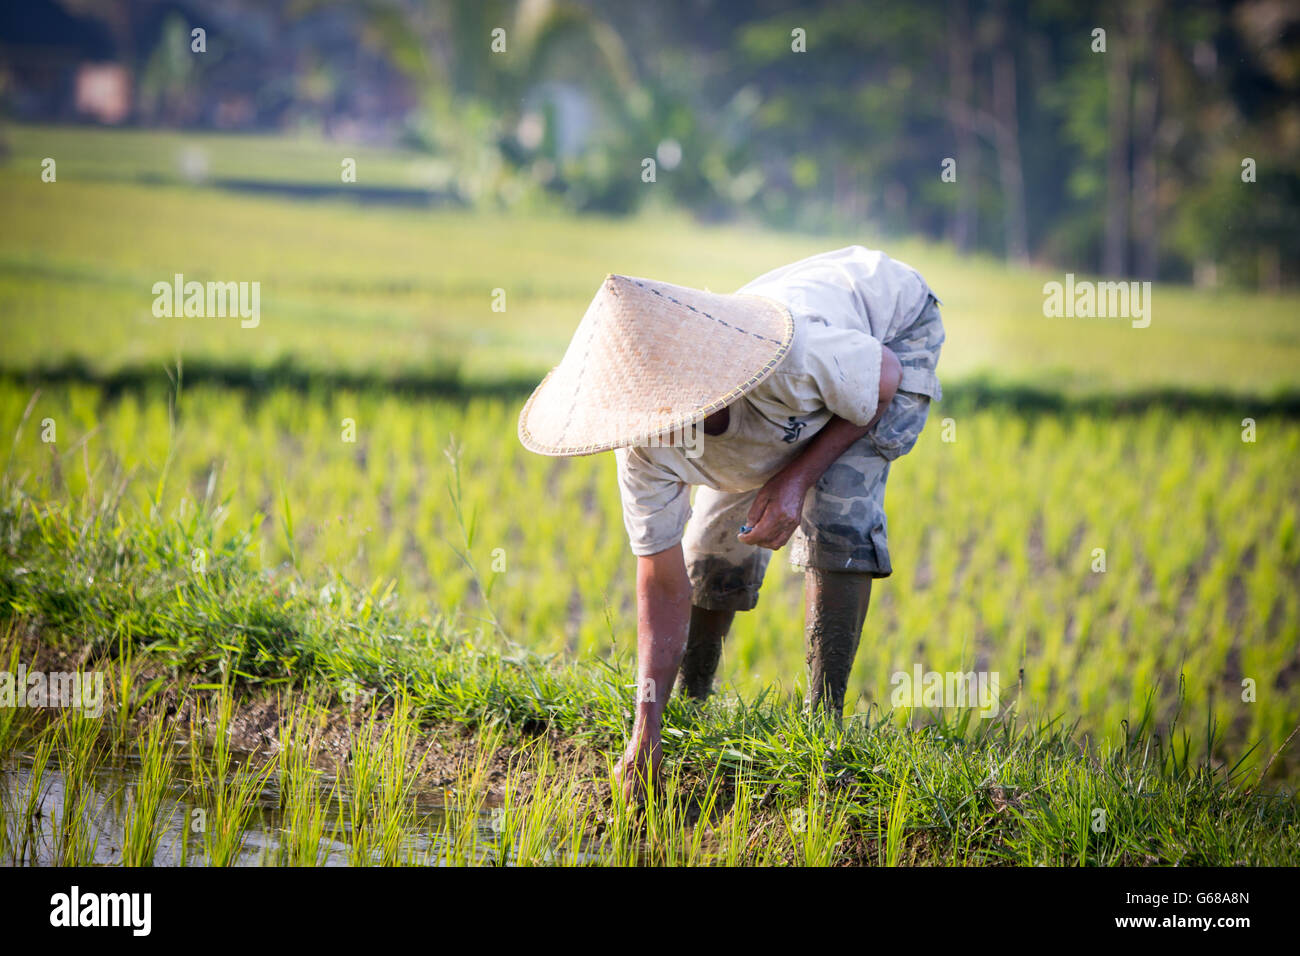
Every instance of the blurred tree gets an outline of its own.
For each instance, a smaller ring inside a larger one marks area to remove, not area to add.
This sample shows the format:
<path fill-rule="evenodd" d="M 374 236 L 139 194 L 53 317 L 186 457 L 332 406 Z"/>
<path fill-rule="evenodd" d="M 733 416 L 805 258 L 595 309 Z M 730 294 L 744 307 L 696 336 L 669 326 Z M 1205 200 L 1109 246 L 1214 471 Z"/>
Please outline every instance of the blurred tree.
<path fill-rule="evenodd" d="M 658 0 L 654 5 L 567 0 L 268 0 L 271 16 L 305 17 L 323 7 L 336 12 L 329 24 L 360 23 L 365 45 L 402 71 L 421 95 L 406 136 L 436 155 L 464 201 L 489 205 L 559 202 L 578 210 L 629 212 L 646 203 L 675 203 L 709 219 L 750 216 L 782 227 L 916 233 L 950 240 L 958 249 L 1061 264 L 1069 270 L 1280 285 L 1300 272 L 1300 10 L 1292 0 L 1106 0 L 1084 7 L 1069 0 L 886 0 L 868 5 L 835 0 Z M 283 121 L 340 110 L 343 70 L 309 43 L 294 59 L 290 79 L 276 88 Z M 194 76 L 165 55 L 178 28 L 169 23 L 144 72 L 144 112 L 177 123 Z M 59 0 L 108 24 L 128 55 L 163 14 L 162 0 Z M 1243 181 L 1241 163 L 1254 159 L 1257 180 Z M 189 0 L 211 13 L 220 0 Z"/>
<path fill-rule="evenodd" d="M 171 125 L 186 125 L 194 121 L 198 114 L 196 90 L 201 67 L 205 60 L 200 60 L 190 53 L 191 37 L 189 23 L 173 12 L 166 19 L 159 42 L 150 55 L 140 76 L 137 108 L 141 119 L 148 123 L 163 123 Z"/>

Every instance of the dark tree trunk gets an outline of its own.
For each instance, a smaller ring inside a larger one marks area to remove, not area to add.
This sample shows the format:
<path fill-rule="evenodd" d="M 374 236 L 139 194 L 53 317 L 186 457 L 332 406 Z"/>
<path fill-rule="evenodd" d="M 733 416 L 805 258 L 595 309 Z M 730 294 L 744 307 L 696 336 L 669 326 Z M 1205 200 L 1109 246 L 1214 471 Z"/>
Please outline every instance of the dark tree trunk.
<path fill-rule="evenodd" d="M 1008 39 L 1004 33 L 994 62 L 993 85 L 994 112 L 996 119 L 996 143 L 1003 200 L 1006 255 L 1008 259 L 1022 264 L 1028 262 L 1028 245 L 1025 212 L 1025 193 L 1022 162 L 1019 144 L 1019 125 L 1017 111 L 1015 58 Z"/>
<path fill-rule="evenodd" d="M 1130 32 L 1138 45 L 1139 55 L 1133 74 L 1134 91 L 1133 112 L 1133 233 L 1135 258 L 1134 271 L 1142 279 L 1155 279 L 1158 265 L 1159 221 L 1157 169 L 1159 73 L 1159 0 L 1153 0 L 1134 9 L 1133 28 Z"/>
<path fill-rule="evenodd" d="M 1103 273 L 1116 276 L 1127 274 L 1128 219 L 1130 186 L 1129 167 L 1129 147 L 1130 123 L 1129 108 L 1131 85 L 1127 41 L 1112 34 L 1111 43 L 1104 55 L 1107 59 L 1109 103 L 1108 115 L 1107 187 L 1103 260 Z"/>
<path fill-rule="evenodd" d="M 972 101 L 974 83 L 972 30 L 967 0 L 951 0 L 949 21 L 949 90 L 948 111 L 956 142 L 955 157 L 957 164 L 957 205 L 949 226 L 949 237 L 959 252 L 969 251 L 975 243 L 978 227 L 978 152 Z"/>

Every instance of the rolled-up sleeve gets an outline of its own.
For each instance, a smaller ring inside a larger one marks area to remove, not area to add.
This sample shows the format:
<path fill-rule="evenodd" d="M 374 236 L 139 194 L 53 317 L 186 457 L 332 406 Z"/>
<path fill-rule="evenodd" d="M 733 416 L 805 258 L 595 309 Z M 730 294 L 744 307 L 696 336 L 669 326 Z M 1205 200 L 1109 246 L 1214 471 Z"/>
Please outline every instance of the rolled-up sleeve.
<path fill-rule="evenodd" d="M 652 458 L 653 449 L 635 448 L 618 448 L 615 453 L 624 520 L 632 552 L 639 556 L 652 555 L 681 542 L 690 513 L 690 487 Z"/>
<path fill-rule="evenodd" d="M 809 325 L 805 360 L 806 366 L 826 408 L 834 414 L 859 426 L 867 426 L 876 414 L 879 396 L 882 354 L 882 345 L 877 339 L 863 332 L 814 323 Z"/>

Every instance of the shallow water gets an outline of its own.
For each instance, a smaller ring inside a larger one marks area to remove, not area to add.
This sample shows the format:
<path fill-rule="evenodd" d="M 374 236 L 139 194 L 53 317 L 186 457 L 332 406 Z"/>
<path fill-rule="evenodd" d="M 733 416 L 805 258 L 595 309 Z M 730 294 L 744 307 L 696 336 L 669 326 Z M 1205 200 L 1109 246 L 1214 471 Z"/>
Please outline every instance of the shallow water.
<path fill-rule="evenodd" d="M 56 835 L 60 832 L 64 803 L 64 775 L 54 766 L 48 766 L 40 780 L 39 810 L 30 827 L 19 824 L 20 807 L 25 805 L 35 781 L 30 754 L 18 754 L 0 767 L 0 807 L 7 816 L 10 848 L 0 860 L 0 866 L 56 864 Z M 125 812 L 134 795 L 140 761 L 133 757 L 108 761 L 95 772 L 85 814 L 94 846 L 93 865 L 121 865 Z M 191 830 L 194 810 L 202 809 L 184 777 L 178 776 L 166 793 L 159 815 L 161 835 L 154 859 L 155 866 L 206 865 L 202 833 Z M 279 808 L 279 782 L 274 775 L 258 797 L 234 866 L 283 865 L 286 861 L 285 845 L 293 835 L 284 827 L 284 815 Z M 442 865 L 448 858 L 439 834 L 448 814 L 458 812 L 431 795 L 423 795 L 417 800 L 416 827 L 400 841 L 399 859 L 413 864 Z M 355 865 L 351 858 L 350 827 L 346 819 L 338 820 L 337 801 L 330 801 L 325 831 L 338 834 L 337 840 L 328 836 L 320 843 L 321 866 Z M 491 844 L 494 835 L 491 809 L 478 813 L 477 830 L 480 844 Z M 490 849 L 483 847 L 477 856 L 482 864 L 494 863 Z M 323 798 L 330 791 L 333 780 L 321 780 Z M 344 794 L 344 809 L 350 804 Z"/>

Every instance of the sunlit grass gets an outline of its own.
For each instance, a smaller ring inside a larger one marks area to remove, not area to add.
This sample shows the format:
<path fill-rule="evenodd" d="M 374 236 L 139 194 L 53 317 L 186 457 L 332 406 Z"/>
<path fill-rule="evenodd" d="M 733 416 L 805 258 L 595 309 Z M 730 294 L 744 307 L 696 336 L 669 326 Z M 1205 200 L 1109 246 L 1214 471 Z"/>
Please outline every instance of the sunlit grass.
<path fill-rule="evenodd" d="M 947 337 L 939 373 L 949 385 L 977 374 L 1069 392 L 1123 392 L 1158 386 L 1264 395 L 1300 386 L 1300 331 L 1293 320 L 1300 308 L 1296 296 L 1214 292 L 1156 284 L 1149 328 L 1133 329 L 1127 319 L 1050 319 L 1043 316 L 1044 282 L 1062 281 L 1067 270 L 1015 269 L 988 258 L 960 258 L 945 246 L 868 234 L 799 236 L 739 225 L 697 224 L 681 213 L 626 219 L 540 214 L 511 216 L 461 210 L 377 209 L 341 200 L 314 203 L 189 187 L 112 181 L 147 173 L 173 182 L 177 155 L 188 140 L 211 153 L 219 175 L 319 182 L 338 177 L 338 145 L 295 140 L 18 127 L 0 186 L 7 227 L 0 236 L 0 308 L 5 336 L 4 368 L 23 370 L 76 358 L 101 373 L 133 368 L 157 375 L 178 357 L 235 370 L 266 369 L 285 359 L 316 371 L 459 378 L 474 383 L 541 375 L 557 362 L 598 284 L 608 271 L 660 278 L 680 284 L 729 292 L 770 269 L 849 243 L 883 249 L 920 270 L 941 298 Z M 256 329 L 242 329 L 237 319 L 154 318 L 152 286 L 179 273 L 193 279 L 260 282 L 263 318 Z M 420 162 L 404 153 L 364 156 L 367 182 L 400 184 Z M 40 182 L 39 161 L 59 156 L 59 181 Z"/>

